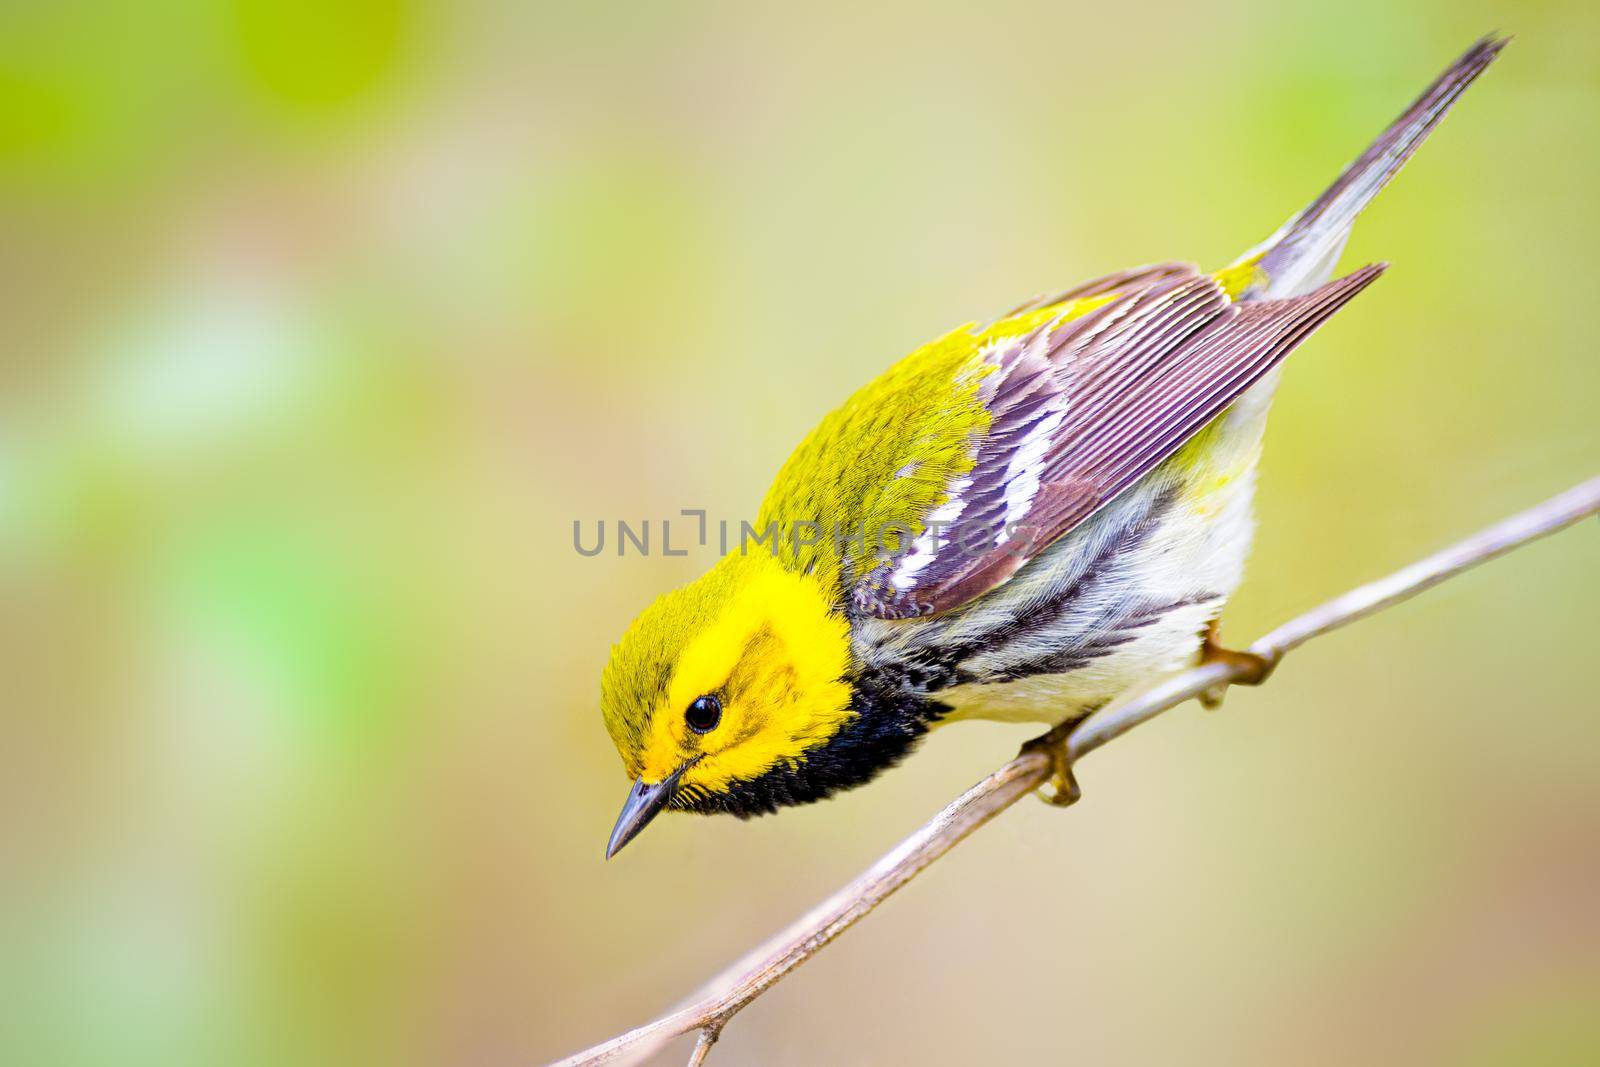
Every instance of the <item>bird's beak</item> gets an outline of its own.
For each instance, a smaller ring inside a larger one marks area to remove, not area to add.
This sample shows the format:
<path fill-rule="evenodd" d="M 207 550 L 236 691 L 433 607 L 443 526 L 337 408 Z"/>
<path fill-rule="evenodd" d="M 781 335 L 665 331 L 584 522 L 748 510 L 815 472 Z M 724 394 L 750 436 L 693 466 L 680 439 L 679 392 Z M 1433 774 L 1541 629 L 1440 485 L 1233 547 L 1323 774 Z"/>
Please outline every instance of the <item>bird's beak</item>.
<path fill-rule="evenodd" d="M 610 859 L 645 827 L 671 800 L 683 775 L 694 764 L 692 759 L 659 783 L 647 783 L 642 777 L 634 783 L 613 830 L 606 851 L 606 858 Z"/>

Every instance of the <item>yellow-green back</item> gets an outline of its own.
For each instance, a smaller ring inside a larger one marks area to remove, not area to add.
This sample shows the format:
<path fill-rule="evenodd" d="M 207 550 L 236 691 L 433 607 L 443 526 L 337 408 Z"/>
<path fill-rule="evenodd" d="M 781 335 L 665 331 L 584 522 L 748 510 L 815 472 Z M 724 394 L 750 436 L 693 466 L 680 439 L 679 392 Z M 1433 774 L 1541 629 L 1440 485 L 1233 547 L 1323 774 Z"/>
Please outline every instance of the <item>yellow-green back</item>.
<path fill-rule="evenodd" d="M 972 468 L 977 444 L 989 429 L 990 415 L 981 398 L 983 380 L 997 368 L 982 357 L 989 346 L 1024 334 L 1052 320 L 1069 320 L 1105 304 L 1115 293 L 1035 307 L 984 327 L 969 323 L 912 352 L 854 394 L 811 432 L 781 468 L 760 509 L 757 528 L 778 530 L 780 558 L 791 568 L 812 574 L 829 589 L 836 586 L 841 562 L 855 570 L 899 538 L 921 532 L 926 515 L 945 501 L 951 481 Z"/>

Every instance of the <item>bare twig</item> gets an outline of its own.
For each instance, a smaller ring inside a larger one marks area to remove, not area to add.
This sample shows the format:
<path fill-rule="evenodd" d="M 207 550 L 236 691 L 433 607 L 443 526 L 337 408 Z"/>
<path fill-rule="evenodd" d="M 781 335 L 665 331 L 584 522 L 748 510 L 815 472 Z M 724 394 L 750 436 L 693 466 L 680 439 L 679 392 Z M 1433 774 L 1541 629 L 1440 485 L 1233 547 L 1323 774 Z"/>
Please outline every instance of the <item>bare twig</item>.
<path fill-rule="evenodd" d="M 1047 780 L 1052 770 L 1046 754 L 1026 751 L 972 787 L 863 873 L 776 937 L 715 979 L 687 1006 L 559 1062 L 559 1067 L 640 1060 L 678 1036 L 699 1031 L 690 1067 L 703 1063 L 728 1020 L 974 831 Z M 1311 639 L 1388 608 L 1470 568 L 1600 512 L 1599 476 L 1388 576 L 1345 593 L 1280 626 L 1250 646 L 1250 651 L 1273 662 Z M 1076 760 L 1170 708 L 1238 677 L 1243 665 L 1213 662 L 1177 675 L 1125 702 L 1092 716 L 1068 739 L 1069 751 Z"/>
<path fill-rule="evenodd" d="M 720 1032 L 718 1028 L 708 1027 L 700 1031 L 694 1048 L 686 1067 L 700 1067 L 705 1061 Z"/>

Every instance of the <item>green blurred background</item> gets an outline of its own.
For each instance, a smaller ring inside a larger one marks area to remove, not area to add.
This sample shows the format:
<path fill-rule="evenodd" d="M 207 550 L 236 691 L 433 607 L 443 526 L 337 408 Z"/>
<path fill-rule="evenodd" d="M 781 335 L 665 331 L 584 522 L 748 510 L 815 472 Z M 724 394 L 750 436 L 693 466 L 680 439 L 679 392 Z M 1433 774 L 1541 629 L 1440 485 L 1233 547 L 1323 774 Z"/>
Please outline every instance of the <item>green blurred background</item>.
<path fill-rule="evenodd" d="M 6 4 L 0 38 L 0 1060 L 8 1064 L 536 1064 L 644 1020 L 805 909 L 1015 749 L 1027 730 L 973 725 L 938 734 L 907 767 L 835 802 L 752 823 L 668 817 L 610 865 L 601 851 L 627 783 L 597 714 L 597 678 L 612 639 L 651 596 L 707 567 L 709 555 L 578 558 L 571 522 L 670 516 L 685 506 L 746 518 L 788 450 L 824 411 L 894 358 L 945 328 L 1100 272 L 1162 258 L 1222 264 L 1309 200 L 1453 56 L 1490 28 L 1519 37 L 1359 228 L 1345 263 L 1391 259 L 1392 274 L 1292 360 L 1270 432 L 1253 569 L 1225 624 L 1238 639 L 1595 472 L 1600 454 L 1594 320 L 1600 223 L 1600 8 L 1581 0 L 1511 3 L 816 5 L 766 13 L 742 4 L 243 3 Z M 1600 722 L 1594 690 L 1600 560 L 1593 522 L 1306 649 L 1265 690 L 1236 692 L 1216 716 L 1186 707 L 1094 758 L 1070 815 L 1025 802 L 737 1020 L 714 1055 L 727 1063 L 973 1063 L 1030 1055 L 1097 1063 L 1590 1062 L 1600 1056 Z"/>

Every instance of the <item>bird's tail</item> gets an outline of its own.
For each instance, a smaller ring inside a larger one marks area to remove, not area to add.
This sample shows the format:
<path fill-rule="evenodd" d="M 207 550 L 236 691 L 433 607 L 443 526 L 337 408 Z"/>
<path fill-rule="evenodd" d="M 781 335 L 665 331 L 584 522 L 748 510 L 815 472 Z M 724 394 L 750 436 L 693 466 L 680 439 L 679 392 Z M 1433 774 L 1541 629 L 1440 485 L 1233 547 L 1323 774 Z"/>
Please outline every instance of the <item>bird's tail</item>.
<path fill-rule="evenodd" d="M 1230 271 L 1254 265 L 1240 298 L 1245 299 L 1276 299 L 1302 294 L 1323 283 L 1331 274 L 1356 217 L 1402 167 L 1443 118 L 1458 97 L 1488 67 L 1509 39 L 1490 36 L 1480 39 L 1421 94 L 1318 198 L 1271 236 L 1238 260 Z"/>

